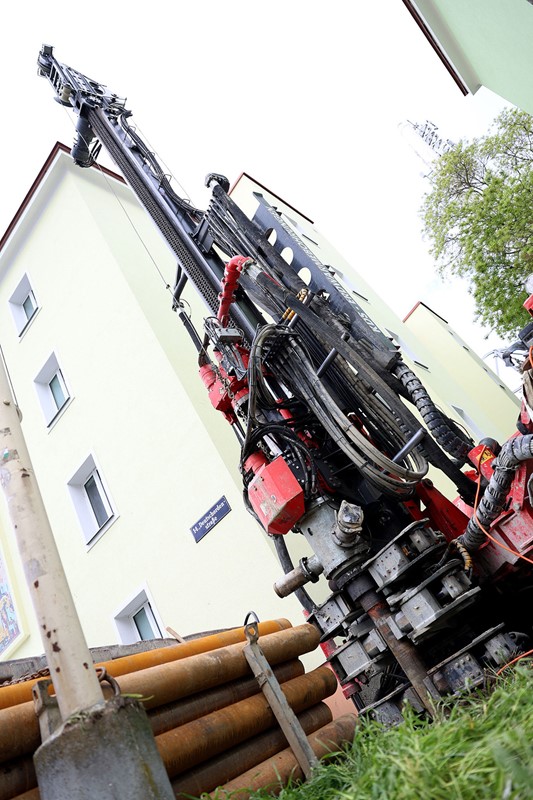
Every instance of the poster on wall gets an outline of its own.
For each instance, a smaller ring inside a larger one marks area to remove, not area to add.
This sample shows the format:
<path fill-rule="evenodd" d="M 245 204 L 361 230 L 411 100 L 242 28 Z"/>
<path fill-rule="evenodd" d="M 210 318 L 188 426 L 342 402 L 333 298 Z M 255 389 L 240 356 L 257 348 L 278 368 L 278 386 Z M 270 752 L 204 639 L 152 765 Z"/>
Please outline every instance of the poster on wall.
<path fill-rule="evenodd" d="M 15 602 L 6 564 L 1 549 L 0 552 L 0 657 L 18 638 L 21 634 L 21 629 L 15 607 Z"/>

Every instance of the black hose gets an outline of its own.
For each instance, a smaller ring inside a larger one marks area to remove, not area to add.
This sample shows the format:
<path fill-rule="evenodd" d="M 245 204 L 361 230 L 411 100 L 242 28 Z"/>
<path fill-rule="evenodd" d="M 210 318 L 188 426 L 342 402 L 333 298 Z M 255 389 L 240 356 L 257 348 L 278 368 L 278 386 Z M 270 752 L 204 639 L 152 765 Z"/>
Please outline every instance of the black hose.
<path fill-rule="evenodd" d="M 464 534 L 458 540 L 471 552 L 477 550 L 486 540 L 486 536 L 482 528 L 487 529 L 503 510 L 518 464 L 533 457 L 533 434 L 518 436 L 506 442 L 497 458 L 493 463 L 494 474 L 491 478 L 475 515 L 470 519 Z"/>
<path fill-rule="evenodd" d="M 421 416 L 428 429 L 439 445 L 454 458 L 464 464 L 467 459 L 469 451 L 474 447 L 474 442 L 465 435 L 462 435 L 452 428 L 452 423 L 444 414 L 437 409 L 420 380 L 404 363 L 400 362 L 393 368 L 393 373 L 406 389 L 411 399 Z"/>

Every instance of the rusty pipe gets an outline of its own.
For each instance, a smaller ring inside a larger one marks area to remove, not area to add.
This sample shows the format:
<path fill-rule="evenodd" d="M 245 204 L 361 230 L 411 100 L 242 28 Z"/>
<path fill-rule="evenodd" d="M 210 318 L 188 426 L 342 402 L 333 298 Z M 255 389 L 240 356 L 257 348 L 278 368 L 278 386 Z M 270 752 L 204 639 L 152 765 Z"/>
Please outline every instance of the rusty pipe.
<path fill-rule="evenodd" d="M 167 731 L 259 693 L 260 687 L 255 677 L 232 681 L 226 684 L 161 707 L 149 710 L 149 719 L 154 735 L 158 735 Z M 304 666 L 300 661 L 294 660 L 274 668 L 273 671 L 280 684 L 304 674 Z"/>
<path fill-rule="evenodd" d="M 241 677 L 249 675 L 249 668 L 243 652 L 245 641 L 229 646 L 123 675 L 119 681 L 121 692 L 125 694 L 139 694 L 146 698 L 144 705 L 147 710 L 161 706 Z M 39 728 L 32 701 L 0 710 L 0 763 L 35 750 L 40 744 Z M 261 636 L 259 640 L 269 662 L 273 666 L 293 659 L 316 648 L 319 640 L 319 634 L 316 628 L 307 624 Z"/>
<path fill-rule="evenodd" d="M 177 775 L 266 730 L 276 724 L 276 718 L 262 693 L 220 710 L 156 737 L 156 744 L 168 774 L 171 779 Z M 335 692 L 337 684 L 334 674 L 326 665 L 283 684 L 283 691 L 292 709 L 297 713 L 315 705 Z"/>
<path fill-rule="evenodd" d="M 252 678 L 234 681 L 226 685 L 161 708 L 153 710 L 148 716 L 154 736 L 258 693 L 260 688 L 256 679 Z M 0 764 L 0 800 L 8 800 L 19 793 L 37 786 L 31 754 Z M 301 662 L 295 660 L 281 665 L 273 670 L 281 684 L 303 674 L 304 668 Z M 40 738 L 35 736 L 35 749 L 40 745 Z M 229 777 L 219 779 L 219 783 L 230 778 Z M 278 749 L 284 747 L 285 739 Z M 313 730 L 321 726 L 317 724 Z"/>
<path fill-rule="evenodd" d="M 289 779 L 293 780 L 302 780 L 303 774 L 291 749 L 288 748 L 257 765 L 227 783 L 208 795 L 217 800 L 229 800 L 231 792 L 239 792 L 235 796 L 242 800 L 249 800 L 252 792 L 262 789 L 268 789 L 270 794 L 278 794 Z M 338 718 L 309 736 L 309 741 L 316 756 L 320 758 L 329 753 L 336 750 L 345 743 L 352 742 L 357 723 L 357 716 L 353 714 L 348 714 Z"/>
<path fill-rule="evenodd" d="M 37 786 L 37 780 L 32 757 L 28 755 L 0 765 L 0 800 L 12 800 L 12 798 Z"/>
<path fill-rule="evenodd" d="M 160 665 L 122 676 L 119 682 L 122 693 L 142 693 L 147 699 L 143 702 L 146 709 L 157 707 L 245 676 L 249 675 L 249 667 L 243 652 L 246 642 L 241 642 L 178 661 Z M 319 634 L 316 628 L 306 623 L 296 627 L 263 636 L 259 640 L 267 659 L 272 666 L 288 661 L 314 649 L 318 646 Z"/>
<path fill-rule="evenodd" d="M 397 639 L 389 624 L 391 612 L 386 602 L 374 590 L 370 590 L 360 597 L 361 605 L 375 625 L 385 642 L 387 646 L 405 674 L 415 692 L 432 718 L 435 712 L 435 704 L 440 696 L 427 675 L 427 670 L 415 646 L 405 638 L 401 640 Z"/>
<path fill-rule="evenodd" d="M 172 781 L 172 787 L 178 800 L 199 796 L 236 777 L 265 759 L 273 756 L 286 747 L 287 741 L 281 729 L 274 728 L 249 740 L 242 744 L 222 753 L 218 756 L 200 764 L 195 768 L 180 775 Z M 321 703 L 297 715 L 305 733 L 309 734 L 324 726 L 333 719 L 331 711 L 325 703 Z"/>
<path fill-rule="evenodd" d="M 167 647 L 163 647 L 99 663 L 94 666 L 105 668 L 114 677 L 180 659 L 221 648 L 245 640 L 244 627 L 232 629 Z M 0 687 L 0 709 L 32 700 L 32 687 L 39 678 Z M 286 618 L 259 623 L 260 635 L 264 635 L 291 628 L 291 624 Z"/>
<path fill-rule="evenodd" d="M 40 794 L 38 788 L 35 788 L 16 796 L 12 800 L 41 800 Z"/>
<path fill-rule="evenodd" d="M 0 710 L 0 764 L 26 754 L 34 752 L 41 743 L 40 729 L 38 719 L 35 713 L 33 702 L 28 702 L 8 708 Z"/>

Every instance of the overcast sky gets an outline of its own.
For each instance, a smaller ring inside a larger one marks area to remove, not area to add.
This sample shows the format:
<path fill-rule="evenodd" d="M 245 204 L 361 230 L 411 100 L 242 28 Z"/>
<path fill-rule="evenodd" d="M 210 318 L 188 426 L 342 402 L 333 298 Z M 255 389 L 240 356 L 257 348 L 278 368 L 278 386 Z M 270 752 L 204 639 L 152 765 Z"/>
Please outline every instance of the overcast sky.
<path fill-rule="evenodd" d="M 415 153 L 404 123 L 432 120 L 445 138 L 456 140 L 483 134 L 505 102 L 485 89 L 465 99 L 427 43 L 400 0 L 367 3 L 360 0 L 271 0 L 267 3 L 238 0 L 132 4 L 55 2 L 51 4 L 32 1 L 2 9 L 2 92 L 0 228 L 4 231 L 56 140 L 72 144 L 74 117 L 53 101 L 53 93 L 46 80 L 37 78 L 36 59 L 42 43 L 53 44 L 57 58 L 127 97 L 138 127 L 197 204 L 204 207 L 208 199 L 202 180 L 209 171 L 223 172 L 232 182 L 244 170 L 307 215 L 367 280 L 372 283 L 401 317 L 420 299 L 449 321 L 483 356 L 491 344 L 472 323 L 473 312 L 465 286 L 440 281 L 422 238 L 418 212 L 426 183 L 421 176 L 425 166 Z"/>

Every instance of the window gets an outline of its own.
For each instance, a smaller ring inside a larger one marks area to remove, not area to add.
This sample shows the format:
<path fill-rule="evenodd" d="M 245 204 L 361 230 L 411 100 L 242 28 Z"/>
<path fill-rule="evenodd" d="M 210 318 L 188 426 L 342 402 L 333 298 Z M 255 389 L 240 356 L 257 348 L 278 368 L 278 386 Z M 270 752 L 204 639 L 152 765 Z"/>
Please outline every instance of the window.
<path fill-rule="evenodd" d="M 156 638 L 162 638 L 164 627 L 147 586 L 145 586 L 133 595 L 131 599 L 114 615 L 114 621 L 122 644 L 131 644 L 135 642 L 148 640 Z"/>
<path fill-rule="evenodd" d="M 9 304 L 18 334 L 21 336 L 26 329 L 29 323 L 35 316 L 39 308 L 36 298 L 27 275 L 24 275 L 9 300 Z"/>
<path fill-rule="evenodd" d="M 161 633 L 154 617 L 150 603 L 147 601 L 137 612 L 132 615 L 132 619 L 138 632 L 140 640 L 147 640 L 161 637 Z"/>
<path fill-rule="evenodd" d="M 64 378 L 63 373 L 59 365 L 56 355 L 53 353 L 47 360 L 34 380 L 34 384 L 37 392 L 38 397 L 45 419 L 46 424 L 50 426 L 71 400 L 71 397 Z"/>
<path fill-rule="evenodd" d="M 101 472 L 91 454 L 84 462 L 68 482 L 68 488 L 81 526 L 86 544 L 91 544 L 101 534 L 105 532 L 116 516 L 108 490 L 103 481 Z"/>
<path fill-rule="evenodd" d="M 112 517 L 112 510 L 100 477 L 97 469 L 95 469 L 84 484 L 84 489 L 95 517 L 98 524 L 99 529 Z"/>

